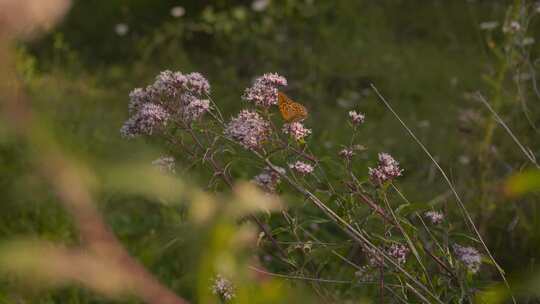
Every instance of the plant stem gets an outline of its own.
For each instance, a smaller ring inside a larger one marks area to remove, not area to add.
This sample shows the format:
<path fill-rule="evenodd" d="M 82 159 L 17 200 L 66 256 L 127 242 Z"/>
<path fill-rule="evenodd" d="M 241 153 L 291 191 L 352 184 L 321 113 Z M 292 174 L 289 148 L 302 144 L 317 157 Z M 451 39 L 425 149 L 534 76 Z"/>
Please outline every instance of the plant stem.
<path fill-rule="evenodd" d="M 396 118 L 414 140 L 431 160 L 435 165 L 452 191 L 456 199 L 458 205 L 470 226 L 494 265 L 495 265 L 500 275 L 511 295 L 514 304 L 516 304 L 516 300 L 512 294 L 510 286 L 507 280 L 503 269 L 496 261 L 476 226 L 455 188 L 453 184 L 448 177 L 445 172 L 429 151 L 393 109 L 387 100 L 383 97 L 373 83 L 371 87 L 382 102 Z"/>

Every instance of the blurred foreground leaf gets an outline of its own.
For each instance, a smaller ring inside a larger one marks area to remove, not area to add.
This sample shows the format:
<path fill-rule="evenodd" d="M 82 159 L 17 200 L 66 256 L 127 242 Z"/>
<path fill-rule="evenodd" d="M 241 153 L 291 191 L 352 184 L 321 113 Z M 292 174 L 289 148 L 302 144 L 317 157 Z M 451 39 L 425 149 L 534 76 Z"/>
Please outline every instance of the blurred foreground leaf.
<path fill-rule="evenodd" d="M 527 193 L 540 191 L 540 170 L 532 170 L 519 173 L 514 175 L 509 178 L 504 185 L 504 191 L 507 195 L 512 196 L 517 196 L 522 195 Z"/>
<path fill-rule="evenodd" d="M 235 204 L 230 206 L 227 212 L 232 215 L 239 217 L 258 212 L 264 212 L 268 213 L 278 211 L 282 209 L 282 204 L 278 196 L 272 195 L 261 191 L 258 187 L 251 183 L 247 182 L 239 183 L 234 187 L 235 200 Z"/>
<path fill-rule="evenodd" d="M 109 296 L 116 297 L 130 293 L 134 286 L 133 276 L 121 268 L 118 264 L 91 254 L 86 251 L 78 249 L 69 249 L 46 242 L 34 240 L 26 240 L 24 241 L 14 241 L 5 243 L 0 246 L 0 271 L 5 273 L 14 275 L 23 279 L 29 284 L 42 288 L 61 286 L 74 283 L 79 284 L 99 293 Z"/>
<path fill-rule="evenodd" d="M 511 283 L 513 295 L 518 298 L 518 303 L 521 303 L 519 299 L 531 298 L 536 299 L 540 296 L 540 273 L 537 272 L 522 279 Z M 510 291 L 502 284 L 496 284 L 479 293 L 476 297 L 476 302 L 480 303 L 493 304 L 507 303 L 510 298 Z"/>
<path fill-rule="evenodd" d="M 49 0 L 47 1 L 37 0 L 17 1 L 7 0 L 2 0 L 0 3 L 0 32 L 6 32 L 11 35 L 26 37 L 31 37 L 38 32 L 44 32 L 50 30 L 61 18 L 67 11 L 71 4 L 70 0 Z"/>
<path fill-rule="evenodd" d="M 170 203 L 178 200 L 184 195 L 187 189 L 182 181 L 178 178 L 172 175 L 163 173 L 156 168 L 149 165 L 133 164 L 107 168 L 104 172 L 102 186 L 104 190 L 110 190 L 117 191 L 128 194 L 135 194 L 144 196 L 150 198 L 159 199 L 165 203 Z"/>

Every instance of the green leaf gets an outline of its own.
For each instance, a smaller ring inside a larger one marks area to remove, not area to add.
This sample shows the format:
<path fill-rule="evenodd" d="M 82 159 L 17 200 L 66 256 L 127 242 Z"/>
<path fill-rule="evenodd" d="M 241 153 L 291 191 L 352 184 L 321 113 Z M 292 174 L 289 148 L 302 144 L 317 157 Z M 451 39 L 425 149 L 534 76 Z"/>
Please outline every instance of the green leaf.
<path fill-rule="evenodd" d="M 532 170 L 519 173 L 514 175 L 508 178 L 504 186 L 504 191 L 507 195 L 512 196 L 517 196 L 522 195 L 527 193 L 540 191 L 540 170 Z"/>
<path fill-rule="evenodd" d="M 403 204 L 398 207 L 395 211 L 396 214 L 402 215 L 406 215 L 411 213 L 415 211 L 425 210 L 430 208 L 429 204 L 427 203 L 411 203 L 409 204 Z"/>

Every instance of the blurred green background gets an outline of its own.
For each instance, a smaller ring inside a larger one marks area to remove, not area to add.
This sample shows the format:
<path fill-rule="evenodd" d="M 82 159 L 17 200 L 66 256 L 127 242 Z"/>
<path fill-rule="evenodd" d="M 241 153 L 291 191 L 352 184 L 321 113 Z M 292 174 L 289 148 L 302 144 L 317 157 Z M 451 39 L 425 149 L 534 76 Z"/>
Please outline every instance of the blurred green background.
<path fill-rule="evenodd" d="M 374 83 L 440 161 L 458 187 L 489 245 L 510 276 L 518 276 L 534 268 L 540 255 L 540 238 L 538 194 L 518 199 L 504 198 L 497 189 L 503 180 L 526 164 L 519 150 L 502 130 L 496 129 L 488 159 L 479 157 L 489 114 L 470 94 L 478 89 L 489 99 L 499 94 L 504 102 L 498 110 L 524 143 L 539 155 L 539 134 L 532 126 L 540 124 L 540 100 L 531 92 L 526 112 L 518 98 L 511 68 L 500 93 L 493 89 L 492 79 L 502 63 L 485 41 L 492 41 L 499 47 L 505 46 L 501 30 L 490 32 L 480 29 L 481 22 L 496 21 L 503 25 L 511 1 L 454 0 L 337 0 L 209 1 L 77 0 L 61 24 L 45 36 L 18 46 L 18 69 L 34 106 L 70 153 L 98 167 L 133 160 L 150 161 L 160 155 L 161 146 L 148 140 L 125 141 L 120 138 L 119 129 L 127 117 L 128 94 L 134 88 L 149 84 L 158 72 L 167 69 L 185 72 L 197 71 L 207 76 L 212 86 L 212 96 L 228 117 L 242 108 L 241 94 L 253 78 L 266 72 L 276 72 L 288 78 L 287 93 L 307 106 L 311 115 L 305 124 L 314 130 L 310 142 L 318 155 L 335 155 L 350 138 L 344 121 L 349 110 L 359 110 L 367 115 L 360 139 L 368 149 L 354 165 L 360 176 L 367 176 L 367 164 L 372 164 L 378 152 L 387 151 L 400 161 L 406 172 L 400 183 L 413 202 L 426 202 L 448 191 L 432 164 L 369 89 L 369 84 Z M 114 231 L 131 252 L 169 286 L 188 298 L 194 296 L 184 272 L 188 265 L 181 260 L 186 246 L 164 246 L 182 232 L 182 218 L 172 207 L 153 204 L 139 197 L 112 194 L 99 196 L 100 208 Z M 1 194 L 0 239 L 30 235 L 61 242 L 76 242 L 77 237 L 71 220 L 43 183 L 30 173 L 30 165 L 24 156 L 30 149 L 2 131 L 0 150 Z M 40 303 L 95 303 L 104 299 L 82 289 L 69 289 L 27 297 Z M 527 36 L 540 37 L 540 27 L 533 19 Z M 539 44 L 535 43 L 527 49 L 533 59 L 540 54 Z M 204 188 L 207 176 L 196 172 L 194 181 Z M 238 171 L 236 177 L 248 179 L 257 171 Z M 12 294 L 12 289 L 0 287 L 0 295 Z M 457 216 L 455 226 L 465 226 Z"/>

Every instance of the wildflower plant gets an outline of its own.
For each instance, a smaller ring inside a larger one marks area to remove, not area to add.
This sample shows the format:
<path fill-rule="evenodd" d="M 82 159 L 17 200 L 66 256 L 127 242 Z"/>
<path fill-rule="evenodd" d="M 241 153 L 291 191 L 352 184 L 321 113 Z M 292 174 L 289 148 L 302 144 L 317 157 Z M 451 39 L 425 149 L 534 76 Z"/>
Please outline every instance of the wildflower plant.
<path fill-rule="evenodd" d="M 459 261 L 465 266 L 468 271 L 472 273 L 477 273 L 480 269 L 481 263 L 481 256 L 479 252 L 475 248 L 471 247 L 465 247 L 454 243 L 453 249 L 454 253 Z"/>
<path fill-rule="evenodd" d="M 444 221 L 444 216 L 441 212 L 433 211 L 429 211 L 424 213 L 425 218 L 431 222 L 431 223 L 436 225 L 442 223 L 443 219 Z"/>
<path fill-rule="evenodd" d="M 257 106 L 267 108 L 273 105 L 277 105 L 277 100 L 278 92 L 279 88 L 287 85 L 287 79 L 275 73 L 267 73 L 260 77 L 256 78 L 251 87 L 247 88 L 243 96 L 243 99 L 256 105 Z"/>
<path fill-rule="evenodd" d="M 298 122 L 291 122 L 293 123 L 288 123 L 284 124 L 282 130 L 284 134 L 290 135 L 290 137 L 296 141 L 301 141 L 311 134 L 311 130 L 306 128 L 302 123 Z"/>
<path fill-rule="evenodd" d="M 228 279 L 219 274 L 218 273 L 213 280 L 211 287 L 212 293 L 216 295 L 224 302 L 228 302 L 232 300 L 235 296 L 235 289 L 233 283 Z"/>
<path fill-rule="evenodd" d="M 257 254 L 265 267 L 283 277 L 302 275 L 320 283 L 316 289 L 326 289 L 329 293 L 332 289 L 322 283 L 331 280 L 346 280 L 349 289 L 359 285 L 383 301 L 397 300 L 397 293 L 413 302 L 444 303 L 455 297 L 468 298 L 473 292 L 468 281 L 475 279 L 463 273 L 479 274 L 482 262 L 476 249 L 469 247 L 451 246 L 452 235 L 443 221 L 445 216 L 427 207 L 423 210 L 415 209 L 397 185 L 406 172 L 395 157 L 379 151 L 374 168 L 356 161 L 356 154 L 373 160 L 372 152 L 358 141 L 366 115 L 355 111 L 342 114 L 344 119 L 349 120 L 351 140 L 329 155 L 315 155 L 310 145 L 310 138 L 318 135 L 309 128 L 309 118 L 302 122 L 286 122 L 280 118 L 277 106 L 278 91 L 287 86 L 287 78 L 271 72 L 257 78 L 241 97 L 247 105 L 237 113 L 227 118 L 210 95 L 210 84 L 201 74 L 164 71 L 157 76 L 155 82 L 147 87 L 131 91 L 128 109 L 130 116 L 120 131 L 123 137 L 130 138 L 144 136 L 162 140 L 171 156 L 158 159 L 153 164 L 165 172 L 174 173 L 174 168 L 202 166 L 208 170 L 208 189 L 219 191 L 232 190 L 235 184 L 248 173 L 252 183 L 271 196 L 283 197 L 290 205 L 277 216 L 265 217 L 252 215 L 247 218 L 255 223 L 260 231 Z M 210 289 L 225 302 L 234 298 L 233 283 L 217 276 Z M 330 240 L 320 227 L 321 222 L 337 235 Z M 339 249 L 326 245 L 338 239 Z M 327 253 L 334 258 L 330 261 L 319 258 Z M 325 271 L 320 272 L 322 265 L 326 265 Z M 452 241 L 462 243 L 461 238 Z"/>

